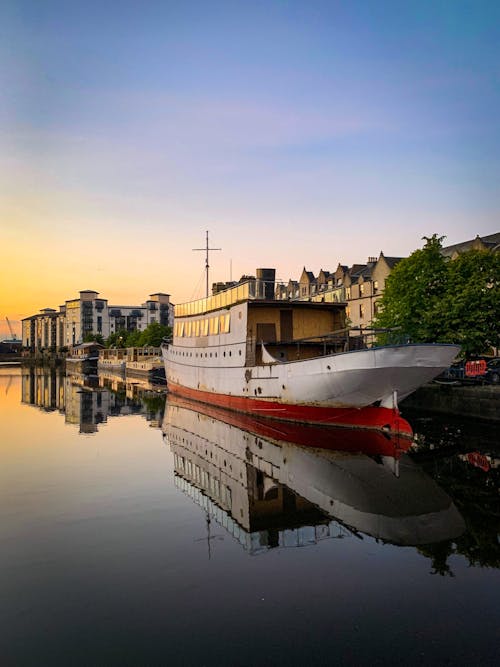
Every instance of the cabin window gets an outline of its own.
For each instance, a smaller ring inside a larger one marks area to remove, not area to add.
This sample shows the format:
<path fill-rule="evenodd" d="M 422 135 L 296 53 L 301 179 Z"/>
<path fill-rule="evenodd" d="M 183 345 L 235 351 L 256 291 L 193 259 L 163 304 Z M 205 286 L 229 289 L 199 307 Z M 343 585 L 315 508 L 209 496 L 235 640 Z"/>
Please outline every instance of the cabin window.
<path fill-rule="evenodd" d="M 208 318 L 205 318 L 202 322 L 201 331 L 201 335 L 206 336 L 208 335 L 209 322 Z"/>
<path fill-rule="evenodd" d="M 221 315 L 220 318 L 220 333 L 229 333 L 230 329 L 230 313 L 226 313 L 228 314 Z"/>

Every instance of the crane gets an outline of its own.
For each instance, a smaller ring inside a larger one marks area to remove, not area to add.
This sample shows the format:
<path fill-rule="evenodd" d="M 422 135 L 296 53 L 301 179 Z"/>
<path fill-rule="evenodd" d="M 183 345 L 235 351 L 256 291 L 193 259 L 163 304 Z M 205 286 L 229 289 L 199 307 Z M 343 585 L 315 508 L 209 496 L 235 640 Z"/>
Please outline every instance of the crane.
<path fill-rule="evenodd" d="M 14 333 L 11 325 L 9 320 L 7 316 L 5 318 L 10 332 L 11 338 L 11 340 L 16 340 L 16 337 Z"/>

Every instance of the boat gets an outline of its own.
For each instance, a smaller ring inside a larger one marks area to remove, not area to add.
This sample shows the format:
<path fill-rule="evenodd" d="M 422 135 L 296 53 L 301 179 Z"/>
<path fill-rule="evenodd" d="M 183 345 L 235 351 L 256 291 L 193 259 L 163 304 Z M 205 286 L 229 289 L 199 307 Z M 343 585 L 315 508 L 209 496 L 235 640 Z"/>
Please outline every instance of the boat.
<path fill-rule="evenodd" d="M 96 371 L 99 357 L 99 351 L 104 348 L 101 344 L 94 342 L 87 342 L 77 345 L 71 346 L 66 361 L 67 367 L 73 371 L 82 372 L 87 372 Z"/>
<path fill-rule="evenodd" d="M 169 395 L 167 399 L 162 427 L 164 439 L 173 453 L 176 485 L 206 511 L 209 519 L 213 518 L 224 527 L 252 554 L 273 546 L 303 546 L 327 537 L 364 534 L 388 543 L 407 546 L 429 544 L 458 537 L 465 529 L 464 521 L 451 499 L 407 454 L 411 444 L 408 439 L 375 431 L 295 424 L 259 418 Z"/>
<path fill-rule="evenodd" d="M 377 346 L 361 331 L 354 332 L 346 327 L 345 303 L 274 300 L 274 269 L 257 269 L 256 277 L 205 298 L 175 306 L 175 320 L 172 340 L 161 345 L 169 392 L 206 403 L 279 420 L 386 430 L 411 434 L 411 427 L 400 415 L 398 403 L 425 383 L 430 381 L 448 367 L 460 350 L 459 346 L 448 344 L 404 344 Z"/>
<path fill-rule="evenodd" d="M 104 348 L 99 350 L 98 365 L 99 371 L 105 370 L 117 373 L 124 373 L 126 364 L 127 350 L 124 348 Z"/>
<path fill-rule="evenodd" d="M 165 370 L 163 362 L 161 349 L 156 347 L 134 348 L 127 348 L 126 353 L 125 369 L 127 377 L 131 377 L 144 378 L 153 381 L 164 382 L 165 378 Z"/>

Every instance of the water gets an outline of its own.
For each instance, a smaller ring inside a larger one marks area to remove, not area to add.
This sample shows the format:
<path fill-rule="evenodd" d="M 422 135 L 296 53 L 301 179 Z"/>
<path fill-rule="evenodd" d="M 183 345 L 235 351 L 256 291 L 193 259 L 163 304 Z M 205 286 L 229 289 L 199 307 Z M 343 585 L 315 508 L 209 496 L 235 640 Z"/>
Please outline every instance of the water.
<path fill-rule="evenodd" d="M 277 428 L 199 412 L 137 382 L 126 385 L 114 378 L 63 377 L 57 371 L 0 369 L 0 579 L 0 660 L 2 665 L 244 665 L 418 664 L 485 665 L 497 663 L 499 642 L 500 524 L 497 429 L 492 426 L 411 414 L 419 445 L 405 454 L 406 444 L 344 432 L 332 434 L 331 449 L 305 448 L 289 441 L 321 441 L 321 433 Z"/>

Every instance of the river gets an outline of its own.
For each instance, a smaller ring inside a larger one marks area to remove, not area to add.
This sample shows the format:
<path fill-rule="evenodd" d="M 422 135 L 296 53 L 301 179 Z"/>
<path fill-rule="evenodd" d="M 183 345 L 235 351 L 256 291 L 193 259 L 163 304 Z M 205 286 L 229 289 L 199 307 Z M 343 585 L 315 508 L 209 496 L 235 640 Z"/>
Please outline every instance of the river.
<path fill-rule="evenodd" d="M 494 665 L 498 658 L 500 618 L 500 503 L 499 499 L 500 453 L 497 428 L 487 423 L 446 419 L 420 413 L 405 414 L 416 432 L 414 443 L 343 430 L 325 433 L 247 420 L 166 397 L 163 389 L 110 376 L 67 376 L 54 369 L 0 368 L 0 615 L 0 664 L 9 666 L 38 665 Z"/>

